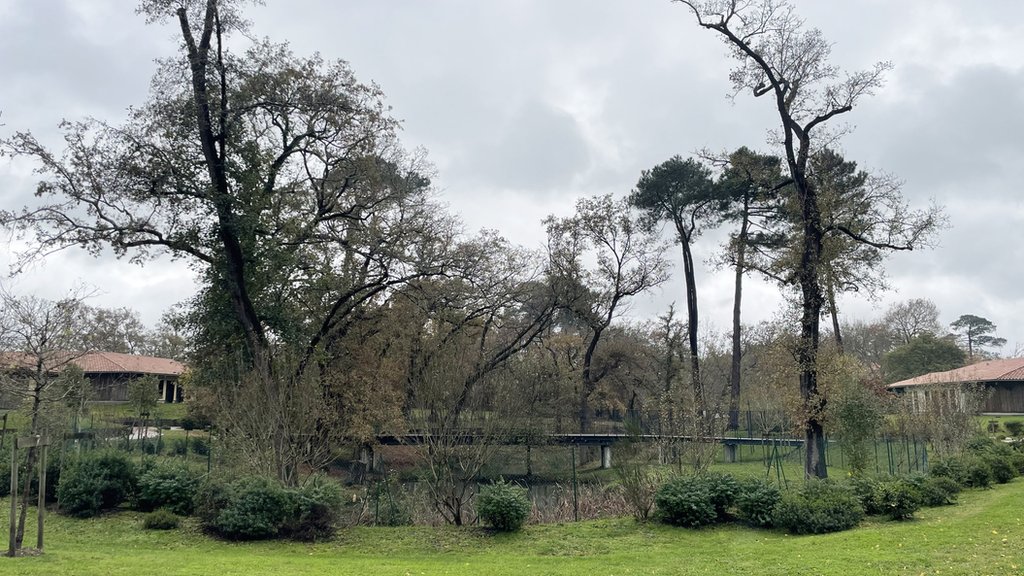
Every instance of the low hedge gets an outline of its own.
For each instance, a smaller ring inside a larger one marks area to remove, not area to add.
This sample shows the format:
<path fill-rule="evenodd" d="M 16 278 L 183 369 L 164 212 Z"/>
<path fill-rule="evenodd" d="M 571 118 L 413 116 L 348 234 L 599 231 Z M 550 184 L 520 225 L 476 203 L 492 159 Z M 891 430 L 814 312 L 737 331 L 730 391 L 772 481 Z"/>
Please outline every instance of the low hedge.
<path fill-rule="evenodd" d="M 334 481 L 324 478 L 313 480 L 301 489 L 289 489 L 272 480 L 253 476 L 234 480 L 210 479 L 199 488 L 196 498 L 196 512 L 202 526 L 209 532 L 230 540 L 254 540 L 278 538 L 291 538 L 301 540 L 314 540 L 332 536 L 336 529 L 343 498 L 341 488 Z"/>
<path fill-rule="evenodd" d="M 824 480 L 810 480 L 801 488 L 784 494 L 775 510 L 774 525 L 794 534 L 816 534 L 841 531 L 855 527 L 864 516 L 864 509 L 859 499 L 850 487 Z"/>

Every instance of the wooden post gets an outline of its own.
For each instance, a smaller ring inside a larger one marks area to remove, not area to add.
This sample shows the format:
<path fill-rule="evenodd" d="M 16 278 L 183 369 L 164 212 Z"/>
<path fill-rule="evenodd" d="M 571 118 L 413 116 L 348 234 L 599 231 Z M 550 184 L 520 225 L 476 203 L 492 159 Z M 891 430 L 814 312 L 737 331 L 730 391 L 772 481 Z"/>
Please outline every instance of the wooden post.
<path fill-rule="evenodd" d="M 724 443 L 726 461 L 729 463 L 735 463 L 737 460 L 737 444 L 733 443 Z"/>
<path fill-rule="evenodd" d="M 41 444 L 41 453 L 38 489 L 38 500 L 37 511 L 38 515 L 37 522 L 37 548 L 40 552 L 43 550 L 44 520 L 46 485 L 47 462 L 48 440 L 45 438 Z"/>
<path fill-rule="evenodd" d="M 47 447 L 49 443 L 49 438 L 38 435 L 15 438 L 12 449 L 11 486 L 11 517 L 8 556 L 12 557 L 16 556 L 17 514 L 17 498 L 18 478 L 17 453 L 19 449 L 36 447 L 41 448 L 41 456 L 39 462 L 40 469 L 38 475 L 39 480 L 38 487 L 37 547 L 41 552 L 43 544 L 43 528 L 45 505 L 45 492 Z M 26 472 L 31 475 L 31 469 Z"/>
<path fill-rule="evenodd" d="M 12 444 L 11 472 L 11 476 L 10 480 L 11 484 L 10 495 L 11 501 L 9 541 L 8 556 L 13 558 L 16 554 L 16 548 L 17 508 L 18 471 L 17 452 L 17 442 Z"/>

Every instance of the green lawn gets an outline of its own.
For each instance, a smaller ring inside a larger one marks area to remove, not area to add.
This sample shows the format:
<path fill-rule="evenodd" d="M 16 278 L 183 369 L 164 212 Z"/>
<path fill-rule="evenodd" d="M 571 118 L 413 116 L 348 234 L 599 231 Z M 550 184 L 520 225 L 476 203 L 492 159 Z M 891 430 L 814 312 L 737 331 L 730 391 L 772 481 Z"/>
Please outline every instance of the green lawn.
<path fill-rule="evenodd" d="M 641 526 L 628 519 L 527 527 L 523 533 L 493 536 L 477 528 L 356 528 L 345 530 L 332 542 L 316 544 L 286 543 L 227 543 L 206 538 L 192 526 L 167 533 L 141 530 L 139 514 L 123 513 L 92 520 L 75 520 L 48 515 L 46 554 L 36 558 L 0 559 L 0 574 L 37 575 L 277 575 L 368 574 L 399 575 L 469 574 L 514 575 L 541 574 L 707 574 L 712 575 L 869 574 L 1024 575 L 1024 478 L 1009 485 L 962 494 L 960 505 L 921 511 L 917 520 L 905 523 L 873 520 L 852 531 L 830 535 L 797 537 L 733 526 L 696 531 L 652 525 Z"/>

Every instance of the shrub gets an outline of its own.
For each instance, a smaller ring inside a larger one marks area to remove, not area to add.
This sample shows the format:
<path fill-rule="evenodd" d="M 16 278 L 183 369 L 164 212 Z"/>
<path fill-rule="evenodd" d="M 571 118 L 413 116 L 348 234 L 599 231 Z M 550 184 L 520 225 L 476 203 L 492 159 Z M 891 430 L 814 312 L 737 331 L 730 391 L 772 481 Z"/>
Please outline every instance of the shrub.
<path fill-rule="evenodd" d="M 1018 452 L 1003 442 L 995 442 L 986 437 L 977 437 L 968 442 L 967 448 L 972 457 L 968 462 L 973 464 L 975 460 L 980 459 L 992 470 L 992 481 L 1002 484 L 1007 483 L 1017 476 L 1019 472 Z M 983 472 L 976 472 L 978 478 L 968 478 L 969 482 L 983 482 Z"/>
<path fill-rule="evenodd" d="M 1024 421 L 1015 420 L 1017 421 L 1006 421 L 1003 425 L 1009 435 L 1015 438 L 1019 438 L 1024 432 Z"/>
<path fill-rule="evenodd" d="M 994 479 L 994 475 L 993 470 L 987 459 L 983 457 L 974 457 L 965 461 L 965 473 L 963 483 L 964 486 L 976 488 L 986 488 L 990 487 Z"/>
<path fill-rule="evenodd" d="M 151 455 L 161 454 L 164 450 L 165 444 L 162 437 L 155 440 L 151 439 L 144 439 L 141 446 L 142 451 L 146 454 Z"/>
<path fill-rule="evenodd" d="M 851 489 L 827 481 L 811 480 L 801 489 L 784 494 L 775 510 L 774 524 L 794 534 L 822 533 L 835 532 L 850 529 L 857 525 L 864 515 L 863 507 Z"/>
<path fill-rule="evenodd" d="M 1019 449 L 1014 449 L 1010 457 L 1011 464 L 1016 470 L 1018 475 L 1024 475 L 1024 453 Z"/>
<path fill-rule="evenodd" d="M 714 506 L 717 520 L 721 521 L 727 519 L 729 515 L 728 511 L 733 505 L 739 490 L 739 483 L 731 475 L 722 473 L 713 472 L 709 472 L 699 478 L 706 486 L 711 496 L 711 501 Z"/>
<path fill-rule="evenodd" d="M 892 480 L 878 483 L 874 496 L 874 508 L 894 520 L 904 520 L 912 518 L 914 513 L 921 507 L 922 497 L 916 488 L 910 483 L 904 480 Z"/>
<path fill-rule="evenodd" d="M 194 507 L 194 502 L 199 482 L 198 478 L 185 466 L 164 464 L 148 471 L 139 477 L 137 505 L 141 511 L 151 511 L 164 507 L 174 514 L 186 516 L 192 514 Z"/>
<path fill-rule="evenodd" d="M 1018 475 L 1011 454 L 1000 454 L 994 453 L 983 456 L 982 458 L 992 471 L 994 482 L 1001 484 L 1006 484 L 1012 480 Z"/>
<path fill-rule="evenodd" d="M 162 508 L 145 515 L 143 522 L 144 529 L 159 530 L 165 530 L 176 529 L 180 524 L 180 517 L 166 509 Z"/>
<path fill-rule="evenodd" d="M 58 499 L 60 511 L 65 514 L 82 518 L 92 517 L 99 513 L 102 508 L 101 492 L 103 483 L 101 476 L 96 470 L 94 466 L 80 463 L 67 470 L 58 489 Z"/>
<path fill-rule="evenodd" d="M 136 467 L 126 454 L 118 452 L 104 452 L 95 461 L 104 481 L 101 493 L 101 502 L 104 509 L 112 509 L 133 496 L 136 490 L 138 477 Z"/>
<path fill-rule="evenodd" d="M 199 519 L 201 525 L 208 530 L 214 531 L 214 525 L 221 510 L 227 507 L 232 497 L 233 493 L 230 483 L 222 478 L 214 477 L 208 477 L 198 488 L 194 501 L 194 513 Z"/>
<path fill-rule="evenodd" d="M 189 405 L 189 413 L 179 422 L 183 430 L 194 430 L 208 428 L 212 425 L 212 421 L 207 415 L 192 411 L 193 405 Z"/>
<path fill-rule="evenodd" d="M 61 461 L 61 452 L 50 452 L 47 459 L 46 476 L 46 502 L 52 503 L 57 501 L 57 486 L 59 485 L 62 468 Z M 9 457 L 0 457 L 0 498 L 10 496 L 10 461 Z M 30 496 L 36 498 L 38 494 L 38 470 L 33 470 L 31 474 Z M 24 474 L 27 455 L 24 450 L 19 458 L 20 463 L 19 474 Z M 19 480 L 19 495 L 23 489 L 23 485 Z"/>
<path fill-rule="evenodd" d="M 198 436 L 190 439 L 189 443 L 194 454 L 204 456 L 210 455 L 210 445 L 208 439 Z"/>
<path fill-rule="evenodd" d="M 776 507 L 781 499 L 781 494 L 777 486 L 763 479 L 751 479 L 739 485 L 735 500 L 739 518 L 751 525 L 757 527 L 772 527 Z"/>
<path fill-rule="evenodd" d="M 296 509 L 294 494 L 286 490 L 275 482 L 259 477 L 246 477 L 233 482 L 219 496 L 224 497 L 219 502 L 224 504 L 207 527 L 223 537 L 238 540 L 250 540 L 272 538 L 279 536 L 287 521 Z"/>
<path fill-rule="evenodd" d="M 171 443 L 169 452 L 173 455 L 182 456 L 187 455 L 189 443 L 186 438 L 174 438 Z"/>
<path fill-rule="evenodd" d="M 932 477 L 943 477 L 951 479 L 961 486 L 966 485 L 967 471 L 967 467 L 963 460 L 956 458 L 946 458 L 932 464 L 928 472 Z"/>
<path fill-rule="evenodd" d="M 65 473 L 58 487 L 57 496 L 62 511 L 73 516 L 84 517 L 94 516 L 101 511 L 114 508 L 134 495 L 137 484 L 137 472 L 135 467 L 125 454 L 108 452 L 93 456 L 85 457 L 72 465 Z"/>
<path fill-rule="evenodd" d="M 500 479 L 499 481 L 482 489 L 477 499 L 476 507 L 479 518 L 499 531 L 510 532 L 520 530 L 525 523 L 530 513 L 532 507 L 526 489 Z"/>
<path fill-rule="evenodd" d="M 387 526 L 400 526 L 412 524 L 412 516 L 407 496 L 398 483 L 389 478 L 383 482 L 376 483 L 372 490 L 368 490 L 368 501 L 373 510 L 375 524 Z"/>
<path fill-rule="evenodd" d="M 715 506 L 707 483 L 698 477 L 686 477 L 680 476 L 670 480 L 659 489 L 655 496 L 655 501 L 658 511 L 659 519 L 665 523 L 678 526 L 691 527 L 698 527 L 714 523 L 717 518 Z"/>
<path fill-rule="evenodd" d="M 956 501 L 956 497 L 962 487 L 953 479 L 943 476 L 935 476 L 915 475 L 910 477 L 906 480 L 913 485 L 917 490 L 921 498 L 922 505 L 932 507 L 952 504 Z"/>
<path fill-rule="evenodd" d="M 314 541 L 329 538 L 335 534 L 344 498 L 342 488 L 338 483 L 323 476 L 314 476 L 298 492 L 298 503 L 293 522 L 288 526 L 287 531 L 290 536 L 296 539 L 306 541 Z"/>
<path fill-rule="evenodd" d="M 987 436 L 982 435 L 978 435 L 971 438 L 965 443 L 964 448 L 965 453 L 972 454 L 988 453 L 998 448 L 999 445 Z"/>
<path fill-rule="evenodd" d="M 623 466 L 618 466 L 614 468 L 625 499 L 632 511 L 634 518 L 639 522 L 647 522 L 654 505 L 654 497 L 660 483 L 660 475 L 653 471 L 649 467 L 638 464 L 628 464 Z"/>
<path fill-rule="evenodd" d="M 876 498 L 880 485 L 880 481 L 874 477 L 868 476 L 854 476 L 848 481 L 850 488 L 857 498 L 867 515 L 876 515 L 883 514 L 884 510 L 879 505 L 880 501 Z"/>

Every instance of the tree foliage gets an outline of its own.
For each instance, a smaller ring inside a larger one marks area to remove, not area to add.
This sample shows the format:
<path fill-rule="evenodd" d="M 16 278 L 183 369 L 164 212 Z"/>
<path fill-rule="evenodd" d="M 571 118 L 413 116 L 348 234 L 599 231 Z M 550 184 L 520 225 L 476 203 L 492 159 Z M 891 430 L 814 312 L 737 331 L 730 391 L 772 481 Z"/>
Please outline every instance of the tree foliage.
<path fill-rule="evenodd" d="M 994 336 L 996 325 L 986 318 L 970 314 L 966 314 L 961 316 L 950 325 L 957 333 L 960 340 L 966 345 L 969 359 L 973 359 L 976 350 L 988 347 L 1003 347 L 1006 343 L 1006 339 Z"/>
<path fill-rule="evenodd" d="M 722 262 L 731 265 L 735 271 L 732 324 L 732 353 L 730 373 L 730 402 L 729 429 L 736 429 L 739 425 L 739 403 L 742 373 L 742 307 L 743 277 L 748 271 L 757 270 L 775 280 L 780 279 L 772 272 L 776 268 L 772 263 L 781 248 L 788 241 L 782 210 L 780 187 L 786 185 L 782 176 L 780 158 L 759 154 L 743 147 L 730 154 L 712 161 L 725 166 L 716 183 L 717 195 L 724 204 L 721 216 L 726 221 L 738 222 L 740 228 L 732 233 Z"/>
<path fill-rule="evenodd" d="M 690 375 L 696 402 L 703 406 L 705 401 L 699 366 L 698 332 L 699 326 L 699 311 L 692 244 L 701 232 L 701 228 L 715 217 L 714 207 L 718 201 L 709 169 L 693 159 L 684 160 L 679 156 L 675 156 L 661 164 L 643 172 L 635 188 L 629 197 L 630 204 L 643 212 L 649 226 L 655 226 L 664 221 L 672 223 L 682 252 L 687 308 L 687 330 L 689 347 Z"/>
<path fill-rule="evenodd" d="M 272 407 L 267 413 L 279 415 L 251 430 L 235 428 L 243 437 L 261 438 L 268 429 L 275 437 L 269 443 L 282 480 L 295 481 L 291 470 L 310 438 L 305 421 L 309 406 L 295 399 L 319 387 L 321 355 L 341 339 L 367 306 L 380 305 L 393 289 L 410 281 L 444 273 L 457 253 L 457 226 L 432 199 L 427 166 L 400 146 L 397 121 L 390 117 L 379 87 L 358 82 L 347 63 L 295 55 L 286 46 L 257 40 L 238 53 L 227 36 L 245 27 L 235 2 L 212 0 L 144 1 L 140 10 L 153 22 L 175 22 L 180 32 L 181 56 L 163 60 L 153 80 L 151 97 L 119 126 L 95 119 L 63 123 L 66 151 L 54 154 L 26 131 L 0 142 L 1 153 L 35 159 L 40 174 L 39 203 L 17 210 L 0 210 L 0 224 L 33 239 L 20 264 L 67 247 L 81 247 L 96 255 L 107 249 L 140 264 L 160 254 L 186 260 L 198 270 L 202 286 L 187 315 L 198 358 L 221 366 L 196 381 L 232 380 Z M 236 395 L 238 386 L 223 384 L 218 390 Z M 307 382 L 314 389 L 298 394 L 299 382 Z"/>
<path fill-rule="evenodd" d="M 954 342 L 947 338 L 939 338 L 927 332 L 913 338 L 906 344 L 897 347 L 885 355 L 883 359 L 883 365 L 886 381 L 895 382 L 934 372 L 951 370 L 964 366 L 966 358 L 963 351 Z"/>
<path fill-rule="evenodd" d="M 938 320 L 939 311 L 934 302 L 923 298 L 915 298 L 906 301 L 895 303 L 889 307 L 883 319 L 886 324 L 898 337 L 900 342 L 907 344 L 915 337 L 928 333 L 938 336 L 942 330 Z"/>
<path fill-rule="evenodd" d="M 608 195 L 594 198 L 582 198 L 577 201 L 575 216 L 563 218 L 549 216 L 545 221 L 548 237 L 550 282 L 560 296 L 563 306 L 587 333 L 587 344 L 580 363 L 581 385 L 577 393 L 579 427 L 581 432 L 588 431 L 590 419 L 590 397 L 605 374 L 594 370 L 594 357 L 602 337 L 629 299 L 668 280 L 668 265 L 664 255 L 666 247 L 658 238 L 657 232 L 642 226 L 626 201 L 617 201 Z M 596 267 L 586 268 L 586 258 L 596 259 Z"/>

